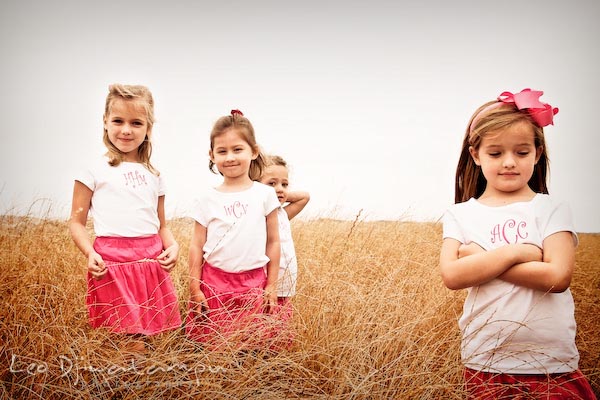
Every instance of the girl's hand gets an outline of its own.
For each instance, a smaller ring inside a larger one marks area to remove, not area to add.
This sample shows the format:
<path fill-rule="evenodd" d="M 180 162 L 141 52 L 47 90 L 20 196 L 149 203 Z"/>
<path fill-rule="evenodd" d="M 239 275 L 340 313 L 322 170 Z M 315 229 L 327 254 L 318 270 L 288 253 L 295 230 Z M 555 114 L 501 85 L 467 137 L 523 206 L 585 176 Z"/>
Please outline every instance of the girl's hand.
<path fill-rule="evenodd" d="M 192 307 L 192 313 L 196 318 L 205 316 L 209 309 L 208 303 L 206 298 L 204 294 L 201 290 L 195 290 L 191 292 L 190 298 L 190 302 Z"/>
<path fill-rule="evenodd" d="M 518 250 L 521 255 L 520 263 L 529 262 L 539 262 L 543 261 L 543 251 L 537 246 L 533 244 L 518 244 L 515 246 L 519 246 Z"/>
<path fill-rule="evenodd" d="M 276 308 L 277 304 L 277 300 L 276 285 L 267 285 L 265 288 L 264 292 L 264 296 L 263 300 L 265 307 L 267 313 L 272 313 Z"/>
<path fill-rule="evenodd" d="M 472 242 L 468 244 L 462 244 L 458 249 L 458 257 L 459 259 L 465 257 L 485 251 L 483 248 L 476 243 Z"/>
<path fill-rule="evenodd" d="M 174 244 L 165 249 L 157 258 L 157 260 L 163 269 L 168 272 L 176 265 L 178 257 L 179 247 L 178 243 L 174 243 Z"/>
<path fill-rule="evenodd" d="M 91 251 L 88 257 L 88 266 L 87 264 L 88 271 L 92 276 L 94 278 L 98 280 L 102 279 L 106 274 L 108 270 L 102 258 L 99 254 L 94 251 Z"/>

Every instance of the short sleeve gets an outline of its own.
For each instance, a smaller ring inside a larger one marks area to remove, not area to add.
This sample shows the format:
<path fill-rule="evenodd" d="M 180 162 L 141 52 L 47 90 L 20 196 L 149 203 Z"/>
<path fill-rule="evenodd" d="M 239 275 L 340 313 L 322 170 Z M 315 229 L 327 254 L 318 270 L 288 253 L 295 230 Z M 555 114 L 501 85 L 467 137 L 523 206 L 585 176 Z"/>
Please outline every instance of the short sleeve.
<path fill-rule="evenodd" d="M 457 240 L 462 243 L 465 243 L 465 238 L 455 217 L 450 208 L 444 214 L 442 218 L 443 226 L 443 239 L 450 238 Z"/>
<path fill-rule="evenodd" d="M 194 200 L 191 213 L 190 212 L 190 217 L 203 226 L 207 227 L 208 223 L 207 216 L 208 214 L 206 208 L 207 199 L 204 197 L 199 197 Z"/>
<path fill-rule="evenodd" d="M 158 196 L 163 196 L 166 194 L 167 190 L 167 188 L 165 180 L 162 173 L 158 177 Z"/>
<path fill-rule="evenodd" d="M 277 209 L 280 205 L 279 199 L 277 197 L 276 191 L 271 187 L 265 185 L 267 189 L 266 191 L 267 193 L 267 198 L 265 204 L 265 216 L 269 215 L 273 210 Z"/>
<path fill-rule="evenodd" d="M 83 169 L 76 174 L 74 180 L 82 183 L 91 190 L 93 191 L 95 190 L 95 186 L 96 180 L 94 174 L 90 168 L 85 168 L 87 169 Z"/>
<path fill-rule="evenodd" d="M 545 225 L 543 225 L 541 230 L 543 239 L 548 237 L 555 233 L 566 231 L 571 233 L 573 237 L 574 243 L 576 246 L 578 243 L 578 238 L 574 224 L 571 210 L 569 204 L 565 202 L 560 202 L 558 203 L 550 203 L 551 205 L 547 211 L 549 211 L 545 219 Z"/>

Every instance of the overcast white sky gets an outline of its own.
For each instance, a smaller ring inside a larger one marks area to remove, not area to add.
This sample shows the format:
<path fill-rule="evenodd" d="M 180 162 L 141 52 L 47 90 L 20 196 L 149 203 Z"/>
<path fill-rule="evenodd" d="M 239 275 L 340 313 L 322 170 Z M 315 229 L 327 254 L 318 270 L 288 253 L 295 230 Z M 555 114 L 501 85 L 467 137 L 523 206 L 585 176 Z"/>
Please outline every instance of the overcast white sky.
<path fill-rule="evenodd" d="M 579 232 L 600 232 L 598 130 L 595 118 L 599 112 L 600 3 L 594 0 L 569 2 L 552 0 L 485 2 L 403 1 L 336 2 L 232 1 L 51 1 L 5 0 L 0 3 L 1 88 L 0 109 L 0 212 L 23 212 L 31 208 L 48 208 L 60 218 L 68 217 L 74 174 L 87 160 L 102 153 L 102 112 L 110 82 L 146 84 L 155 95 L 154 161 L 168 181 L 167 206 L 170 216 L 185 214 L 195 194 L 218 179 L 207 170 L 208 135 L 214 121 L 234 108 L 242 110 L 255 126 L 258 141 L 266 152 L 281 154 L 291 164 L 292 188 L 309 190 L 313 199 L 302 215 L 352 218 L 363 208 L 361 217 L 435 221 L 453 201 L 454 172 L 465 127 L 474 109 L 506 90 L 514 92 L 528 87 L 546 92 L 541 100 L 560 108 L 554 126 L 546 129 L 551 162 L 550 192 L 570 202 Z"/>

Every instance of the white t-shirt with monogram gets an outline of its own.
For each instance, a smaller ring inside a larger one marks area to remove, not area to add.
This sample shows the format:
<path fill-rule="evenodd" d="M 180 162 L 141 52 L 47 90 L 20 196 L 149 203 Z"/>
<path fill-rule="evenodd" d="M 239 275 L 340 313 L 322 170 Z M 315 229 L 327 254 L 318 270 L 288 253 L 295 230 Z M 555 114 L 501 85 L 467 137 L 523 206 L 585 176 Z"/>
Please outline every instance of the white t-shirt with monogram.
<path fill-rule="evenodd" d="M 498 279 L 467 289 L 467 294 L 459 324 L 462 334 L 461 356 L 463 364 L 470 369 L 495 373 L 526 374 L 543 374 L 570 372 L 578 369 L 579 354 L 575 344 L 576 325 L 574 317 L 574 303 L 570 290 L 560 293 L 549 293 L 515 285 Z M 537 194 L 531 201 L 514 203 L 505 206 L 493 207 L 487 206 L 474 199 L 451 206 L 443 216 L 443 238 L 453 238 L 464 244 L 476 243 L 487 251 L 512 243 L 530 243 L 542 248 L 544 239 L 557 232 L 567 231 L 572 233 L 576 245 L 577 239 L 569 206 L 563 202 L 556 202 L 549 195 Z"/>
<path fill-rule="evenodd" d="M 101 237 L 107 236 L 126 237 L 139 237 L 152 235 L 157 233 L 160 227 L 160 222 L 158 216 L 158 198 L 165 194 L 165 186 L 162 175 L 156 176 L 141 164 L 133 162 L 123 162 L 113 167 L 108 164 L 108 158 L 104 157 L 94 160 L 88 168 L 80 172 L 75 178 L 93 191 L 90 210 L 90 215 L 93 221 L 95 235 Z"/>
<path fill-rule="evenodd" d="M 267 233 L 266 228 L 266 216 L 280 205 L 275 192 L 272 187 L 254 181 L 250 188 L 239 192 L 220 192 L 214 188 L 210 188 L 196 200 L 191 217 L 207 229 L 207 235 L 206 242 L 203 248 L 204 259 L 211 265 L 227 272 L 241 272 L 263 267 L 269 262 L 266 252 Z"/>

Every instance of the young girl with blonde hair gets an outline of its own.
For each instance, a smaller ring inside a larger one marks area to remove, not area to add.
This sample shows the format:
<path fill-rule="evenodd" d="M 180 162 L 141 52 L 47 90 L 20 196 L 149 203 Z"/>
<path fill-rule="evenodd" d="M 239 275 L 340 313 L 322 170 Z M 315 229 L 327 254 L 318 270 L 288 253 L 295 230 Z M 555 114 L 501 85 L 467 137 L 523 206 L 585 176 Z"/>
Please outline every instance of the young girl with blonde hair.
<path fill-rule="evenodd" d="M 495 101 L 484 104 L 473 115 L 466 131 L 456 173 L 455 204 L 448 209 L 443 218 L 443 243 L 440 255 L 441 275 L 446 286 L 452 290 L 467 289 L 467 296 L 459 323 L 462 334 L 461 353 L 468 395 L 472 399 L 520 398 L 553 399 L 596 399 L 589 384 L 578 368 L 579 355 L 575 343 L 576 329 L 573 300 L 569 287 L 575 263 L 575 248 L 578 241 L 569 206 L 549 195 L 546 182 L 548 159 L 543 127 L 551 124 L 558 109 L 538 101 L 543 92 L 526 89 L 518 93 L 503 92 Z"/>
<path fill-rule="evenodd" d="M 223 177 L 223 181 L 219 186 L 209 189 L 197 200 L 192 216 L 195 221 L 189 256 L 190 282 L 190 310 L 187 320 L 186 331 L 191 338 L 201 342 L 207 342 L 216 348 L 232 347 L 238 350 L 261 346 L 265 335 L 262 328 L 263 312 L 271 312 L 277 304 L 276 282 L 279 269 L 280 249 L 277 214 L 279 203 L 272 188 L 255 181 L 260 177 L 265 165 L 264 158 L 256 141 L 253 125 L 239 110 L 232 110 L 230 115 L 217 119 L 210 136 L 209 167 L 214 173 L 214 166 Z"/>
<path fill-rule="evenodd" d="M 108 151 L 101 159 L 95 160 L 75 178 L 71 216 L 69 224 L 70 233 L 76 245 L 87 258 L 88 282 L 87 304 L 91 326 L 95 328 L 105 327 L 114 332 L 141 336 L 152 335 L 179 327 L 181 322 L 175 290 L 169 273 L 177 262 L 179 247 L 166 224 L 164 207 L 165 195 L 164 179 L 150 162 L 152 148 L 150 139 L 154 122 L 154 102 L 151 92 L 144 86 L 115 84 L 110 86 L 105 106 L 103 139 Z M 96 238 L 92 241 L 86 229 L 88 211 L 92 218 Z M 145 346 L 143 340 L 134 346 L 134 350 L 142 350 Z"/>

